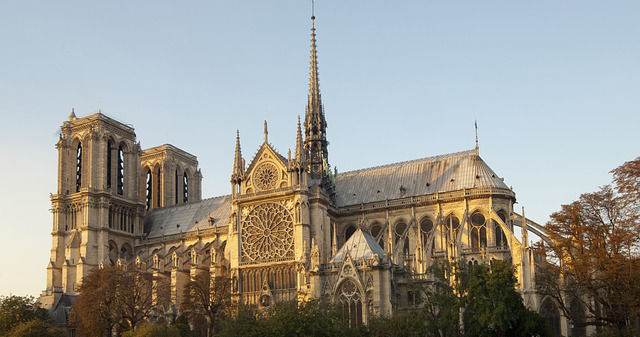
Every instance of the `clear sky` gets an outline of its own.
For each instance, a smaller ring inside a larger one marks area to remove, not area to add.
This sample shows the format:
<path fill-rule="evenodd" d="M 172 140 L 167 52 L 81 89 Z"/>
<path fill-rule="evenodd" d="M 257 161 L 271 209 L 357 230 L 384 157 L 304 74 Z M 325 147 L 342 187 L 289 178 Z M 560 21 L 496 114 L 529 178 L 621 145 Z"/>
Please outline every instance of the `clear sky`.
<path fill-rule="evenodd" d="M 317 0 L 316 6 L 320 84 L 328 125 L 330 163 L 342 171 L 470 149 L 474 146 L 474 120 L 478 120 L 481 157 L 516 191 L 518 202 L 532 219 L 543 224 L 559 206 L 610 181 L 609 170 L 640 155 L 640 5 L 639 1 L 470 1 L 355 1 Z M 240 129 L 244 157 L 249 161 L 261 142 L 263 119 L 269 120 L 270 141 L 283 153 L 295 145 L 296 117 L 304 114 L 308 85 L 310 1 L 36 1 L 0 0 L 0 177 L 0 294 L 38 294 L 44 288 L 51 241 L 50 193 L 56 193 L 57 155 L 54 145 L 59 127 L 74 106 L 79 117 L 101 110 L 109 115 L 133 125 L 144 148 L 169 142 L 198 156 L 203 175 L 203 198 L 228 193 L 236 127 Z"/>

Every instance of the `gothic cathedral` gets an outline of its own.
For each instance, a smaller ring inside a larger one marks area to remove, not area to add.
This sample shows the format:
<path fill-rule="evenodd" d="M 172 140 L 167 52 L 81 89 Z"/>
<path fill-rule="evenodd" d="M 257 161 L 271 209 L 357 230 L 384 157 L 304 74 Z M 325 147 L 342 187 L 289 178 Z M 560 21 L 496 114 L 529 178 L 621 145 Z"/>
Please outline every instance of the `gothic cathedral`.
<path fill-rule="evenodd" d="M 168 144 L 142 149 L 133 128 L 100 112 L 79 118 L 73 112 L 61 127 L 60 139 L 56 145 L 59 154 L 57 192 L 51 196 L 53 219 L 51 256 L 47 269 L 47 284 L 40 301 L 53 312 L 56 318 L 64 320 L 84 277 L 95 268 L 111 265 L 147 270 L 169 285 L 167 293 L 156 296 L 158 312 L 179 313 L 185 283 L 198 275 L 229 281 L 232 302 L 266 307 L 280 301 L 301 301 L 324 298 L 340 305 L 352 325 L 364 324 L 371 315 L 389 315 L 414 305 L 410 290 L 412 282 L 427 282 L 429 266 L 439 261 L 464 259 L 465 263 L 486 263 L 492 259 L 510 259 L 516 268 L 520 292 L 529 307 L 537 311 L 542 305 L 534 290 L 535 262 L 526 236 L 529 231 L 544 236 L 540 226 L 514 211 L 515 194 L 480 157 L 478 147 L 465 151 L 340 173 L 331 169 L 326 131 L 327 125 L 318 80 L 315 20 L 312 16 L 308 103 L 303 121 L 298 120 L 294 152 L 283 155 L 270 146 L 266 121 L 264 127 L 264 141 L 254 157 L 245 163 L 238 134 L 230 179 L 231 195 L 201 199 L 202 176 L 196 156 Z M 522 227 L 522 237 L 514 236 L 514 226 Z"/>

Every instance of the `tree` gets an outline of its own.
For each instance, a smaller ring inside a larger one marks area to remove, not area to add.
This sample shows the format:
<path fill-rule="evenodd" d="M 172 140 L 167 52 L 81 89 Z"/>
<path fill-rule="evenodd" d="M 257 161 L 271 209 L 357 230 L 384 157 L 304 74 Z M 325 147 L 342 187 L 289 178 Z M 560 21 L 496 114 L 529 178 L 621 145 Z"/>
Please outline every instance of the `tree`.
<path fill-rule="evenodd" d="M 358 336 L 360 331 L 356 329 L 350 329 L 343 320 L 341 312 L 335 307 L 329 304 L 316 301 L 312 301 L 299 304 L 292 302 L 277 303 L 264 311 L 260 311 L 253 307 L 239 307 L 237 316 L 223 321 L 217 336 L 266 336 L 340 336 Z"/>
<path fill-rule="evenodd" d="M 34 320 L 48 321 L 49 318 L 48 313 L 45 309 L 39 307 L 36 299 L 31 296 L 13 296 L 0 296 L 0 336 L 5 336 L 15 327 L 20 324 Z"/>
<path fill-rule="evenodd" d="M 170 326 L 166 326 L 159 324 L 144 323 L 140 325 L 136 328 L 128 331 L 123 334 L 122 337 L 181 337 L 180 332 L 176 327 Z"/>
<path fill-rule="evenodd" d="M 208 274 L 199 274 L 187 283 L 184 290 L 184 299 L 182 307 L 188 318 L 193 322 L 206 322 L 206 331 L 202 334 L 207 336 L 217 331 L 219 323 L 224 317 L 228 315 L 230 308 L 230 283 L 228 277 L 215 277 L 210 283 L 210 278 Z"/>
<path fill-rule="evenodd" d="M 62 331 L 52 326 L 45 321 L 40 319 L 33 319 L 33 320 L 21 323 L 17 325 L 8 333 L 7 337 L 61 337 L 65 335 Z"/>
<path fill-rule="evenodd" d="M 493 336 L 546 336 L 545 322 L 538 314 L 525 307 L 521 296 L 515 289 L 517 282 L 514 269 L 510 261 L 493 260 L 491 265 L 475 265 L 467 267 L 462 271 L 467 274 L 463 277 L 464 307 L 464 324 L 465 336 L 488 337 Z"/>
<path fill-rule="evenodd" d="M 117 323 L 118 319 L 118 308 L 115 297 L 116 296 L 117 280 L 116 274 L 120 271 L 113 267 L 107 267 L 102 269 L 97 269 L 88 274 L 84 279 L 79 289 L 80 294 L 73 306 L 70 317 L 70 323 L 76 326 L 80 333 L 89 337 L 103 337 L 108 335 Z"/>
<path fill-rule="evenodd" d="M 135 328 L 137 324 L 146 319 L 154 307 L 153 295 L 159 285 L 149 273 L 142 272 L 136 269 L 128 271 L 115 267 L 108 267 L 101 269 L 96 269 L 85 277 L 79 291 L 79 295 L 73 307 L 71 314 L 71 323 L 77 326 L 81 333 L 90 337 L 102 337 L 109 334 L 115 327 L 124 332 Z"/>
<path fill-rule="evenodd" d="M 551 220 L 545 225 L 550 241 L 540 244 L 539 252 L 548 260 L 538 270 L 537 283 L 542 293 L 552 297 L 566 316 L 571 320 L 575 329 L 583 329 L 587 326 L 609 327 L 618 331 L 627 330 L 640 315 L 640 157 L 613 170 L 614 186 L 609 185 L 601 187 L 597 192 L 582 194 L 578 200 L 566 205 L 562 205 L 560 210 L 551 215 Z"/>

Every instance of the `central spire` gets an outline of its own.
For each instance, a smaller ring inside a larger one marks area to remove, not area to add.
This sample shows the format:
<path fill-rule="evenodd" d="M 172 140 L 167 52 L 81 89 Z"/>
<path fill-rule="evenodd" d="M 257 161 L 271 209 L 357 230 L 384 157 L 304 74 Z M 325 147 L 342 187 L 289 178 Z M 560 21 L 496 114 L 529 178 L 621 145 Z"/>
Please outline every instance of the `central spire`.
<path fill-rule="evenodd" d="M 304 147 L 310 167 L 310 172 L 313 178 L 322 178 L 325 164 L 328 162 L 328 156 L 326 136 L 326 124 L 319 86 L 319 78 L 318 73 L 315 20 L 315 16 L 312 15 L 310 62 L 309 77 L 309 91 L 304 123 L 305 132 Z"/>

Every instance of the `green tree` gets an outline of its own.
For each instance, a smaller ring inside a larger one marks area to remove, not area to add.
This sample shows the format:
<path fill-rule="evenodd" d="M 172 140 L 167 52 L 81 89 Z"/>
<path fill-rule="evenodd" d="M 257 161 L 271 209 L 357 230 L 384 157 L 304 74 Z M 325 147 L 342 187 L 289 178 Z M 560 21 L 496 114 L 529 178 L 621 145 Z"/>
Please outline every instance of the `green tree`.
<path fill-rule="evenodd" d="M 514 269 L 510 261 L 501 261 L 495 260 L 490 265 L 475 265 L 464 268 L 461 273 L 465 274 L 462 278 L 462 290 L 464 294 L 464 324 L 465 336 L 475 337 L 506 336 L 542 336 L 547 334 L 544 320 L 536 313 L 526 308 L 520 295 L 515 289 L 517 282 Z"/>
<path fill-rule="evenodd" d="M 48 313 L 45 309 L 39 307 L 36 299 L 31 296 L 0 296 L 0 336 L 6 336 L 16 325 L 34 320 L 48 321 L 49 318 Z"/>
<path fill-rule="evenodd" d="M 60 330 L 52 326 L 45 321 L 41 319 L 33 319 L 33 320 L 21 323 L 17 325 L 8 333 L 7 337 L 62 337 L 66 335 Z"/>
<path fill-rule="evenodd" d="M 277 303 L 265 311 L 260 312 L 253 307 L 241 307 L 238 311 L 238 315 L 234 318 L 223 321 L 218 336 L 327 336 L 359 336 L 359 330 L 349 329 L 342 319 L 341 312 L 333 306 L 317 301 L 310 301 L 298 305 L 294 302 Z"/>

